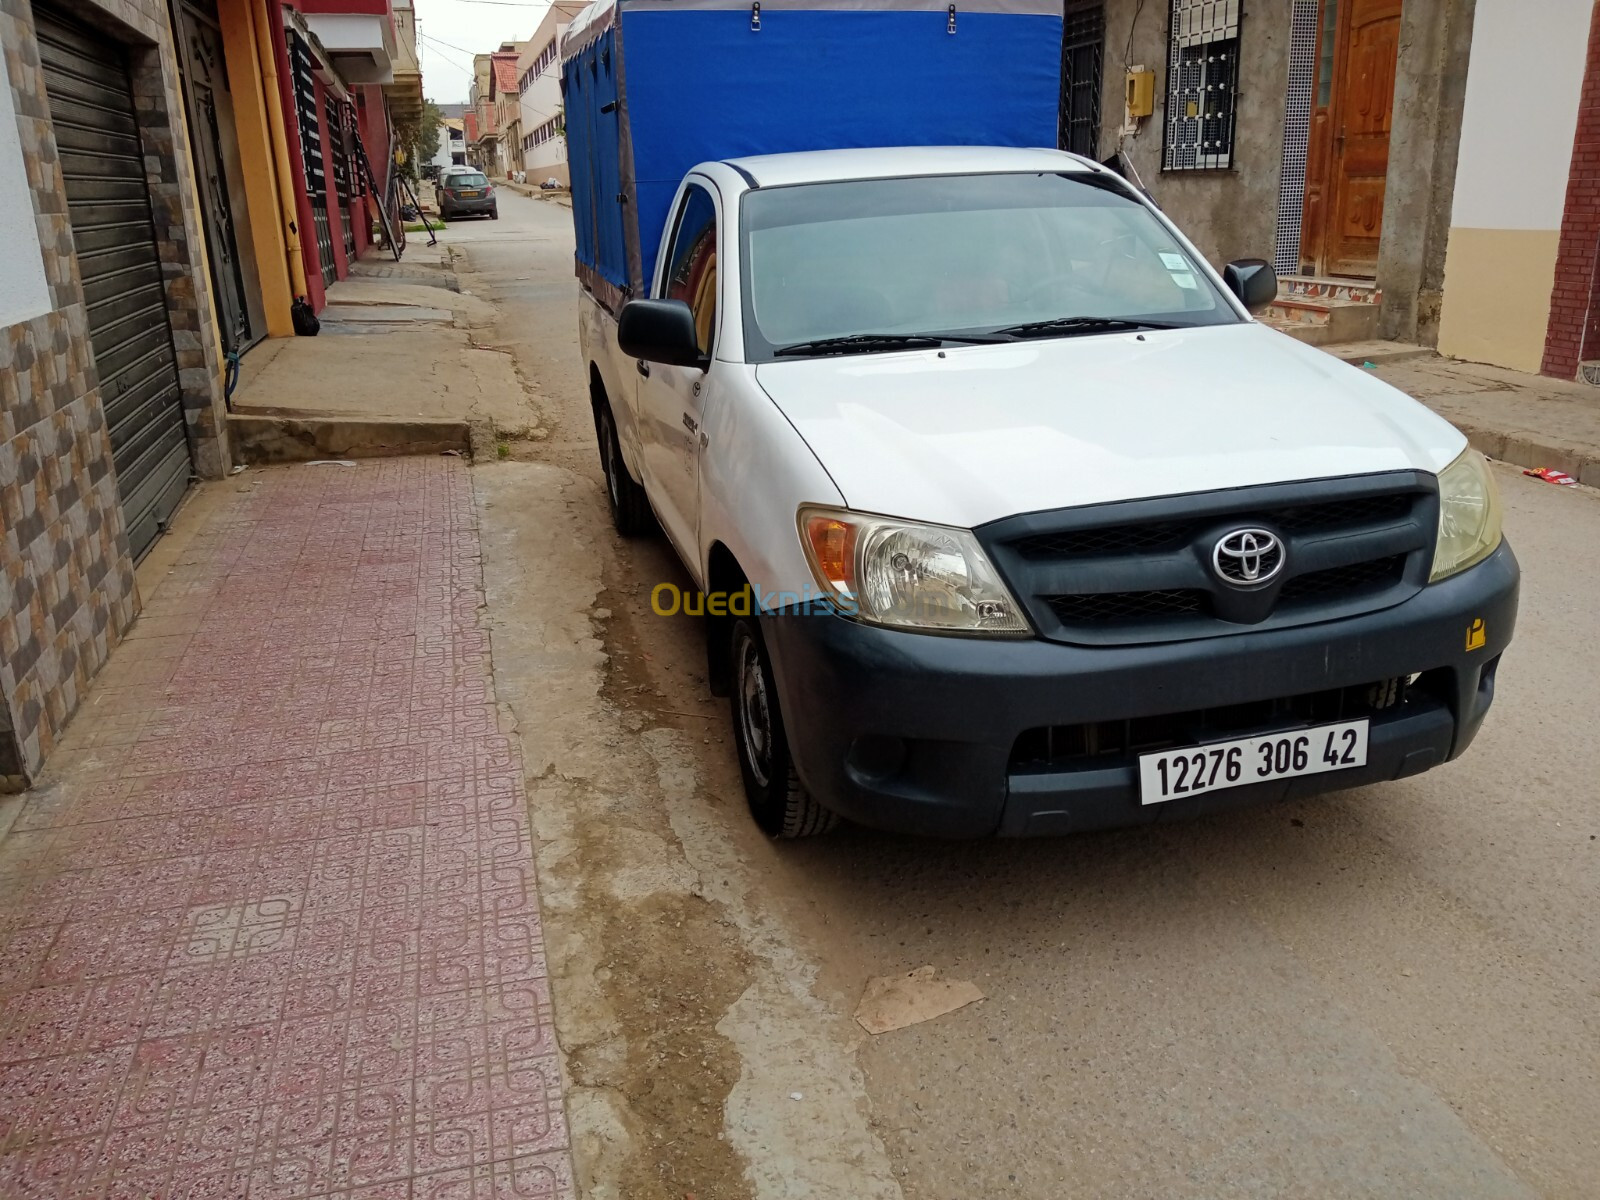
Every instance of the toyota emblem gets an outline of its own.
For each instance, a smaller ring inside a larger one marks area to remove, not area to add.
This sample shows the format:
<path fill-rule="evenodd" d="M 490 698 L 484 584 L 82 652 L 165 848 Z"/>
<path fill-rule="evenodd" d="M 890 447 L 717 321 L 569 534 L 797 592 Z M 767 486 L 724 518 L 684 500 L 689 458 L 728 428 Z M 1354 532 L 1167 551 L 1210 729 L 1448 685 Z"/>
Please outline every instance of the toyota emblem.
<path fill-rule="evenodd" d="M 1218 540 L 1212 554 L 1213 567 L 1218 577 L 1226 583 L 1240 587 L 1255 587 L 1267 582 L 1279 574 L 1284 564 L 1284 548 L 1280 539 L 1268 530 L 1257 528 L 1245 528 L 1229 532 Z"/>

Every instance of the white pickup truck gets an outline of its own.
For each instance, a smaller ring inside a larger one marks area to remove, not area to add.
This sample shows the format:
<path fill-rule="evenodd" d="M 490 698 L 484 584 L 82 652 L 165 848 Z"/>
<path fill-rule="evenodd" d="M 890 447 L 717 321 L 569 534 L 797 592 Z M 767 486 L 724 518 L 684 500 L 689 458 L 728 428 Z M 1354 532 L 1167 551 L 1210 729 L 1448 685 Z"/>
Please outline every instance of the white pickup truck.
<path fill-rule="evenodd" d="M 1386 384 L 1251 319 L 1277 292 L 1271 267 L 1252 259 L 1216 273 L 1144 195 L 1102 165 L 1052 150 L 963 148 L 820 151 L 702 163 L 680 183 L 647 294 L 612 311 L 586 290 L 580 329 L 613 518 L 625 536 L 662 527 L 704 596 L 712 687 L 728 691 L 750 811 L 776 837 L 821 832 L 841 816 L 870 826 L 950 836 L 1046 834 L 1142 822 L 1398 779 L 1444 763 L 1468 747 L 1492 700 L 1496 666 L 1514 631 L 1519 576 L 1488 467 L 1451 425 Z"/>

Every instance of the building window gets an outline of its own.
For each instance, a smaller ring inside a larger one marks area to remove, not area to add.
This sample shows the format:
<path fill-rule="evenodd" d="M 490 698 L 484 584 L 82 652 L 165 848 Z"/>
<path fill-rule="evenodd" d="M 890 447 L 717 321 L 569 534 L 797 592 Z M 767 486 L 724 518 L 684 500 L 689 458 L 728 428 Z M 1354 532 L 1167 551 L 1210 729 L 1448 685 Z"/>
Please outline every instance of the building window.
<path fill-rule="evenodd" d="M 1098 157 L 1097 152 L 1101 109 L 1100 100 L 1105 24 L 1104 5 L 1097 0 L 1091 3 L 1069 4 L 1065 12 L 1058 139 L 1060 148 L 1089 157 Z"/>
<path fill-rule="evenodd" d="M 287 43 L 297 122 L 307 189 L 314 204 L 326 204 L 327 181 L 315 92 L 315 79 L 311 54 L 308 44 L 296 31 L 290 30 Z"/>
<path fill-rule="evenodd" d="M 326 98 L 324 108 L 330 143 L 328 158 L 331 166 L 336 196 L 341 204 L 348 205 L 351 197 L 351 176 L 348 145 L 349 141 L 344 114 L 344 107 L 336 97 L 330 94 Z"/>
<path fill-rule="evenodd" d="M 1164 136 L 1163 168 L 1172 171 L 1228 168 L 1232 167 L 1239 76 L 1240 0 L 1172 0 Z"/>

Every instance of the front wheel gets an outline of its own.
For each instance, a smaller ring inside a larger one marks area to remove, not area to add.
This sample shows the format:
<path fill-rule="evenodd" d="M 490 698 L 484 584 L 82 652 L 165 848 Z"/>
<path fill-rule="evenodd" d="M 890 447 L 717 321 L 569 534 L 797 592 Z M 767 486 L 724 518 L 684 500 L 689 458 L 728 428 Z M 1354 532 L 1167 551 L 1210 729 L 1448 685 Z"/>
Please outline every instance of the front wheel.
<path fill-rule="evenodd" d="M 614 419 L 608 404 L 602 401 L 596 407 L 596 426 L 608 501 L 614 527 L 623 537 L 636 537 L 649 531 L 654 520 L 644 488 L 633 480 L 624 461 Z"/>
<path fill-rule="evenodd" d="M 805 789 L 794 768 L 781 715 L 771 664 L 755 617 L 736 618 L 731 627 L 731 655 L 732 675 L 731 704 L 736 746 L 748 805 L 757 825 L 772 838 L 791 839 L 825 833 L 837 826 L 838 816 L 816 802 Z"/>

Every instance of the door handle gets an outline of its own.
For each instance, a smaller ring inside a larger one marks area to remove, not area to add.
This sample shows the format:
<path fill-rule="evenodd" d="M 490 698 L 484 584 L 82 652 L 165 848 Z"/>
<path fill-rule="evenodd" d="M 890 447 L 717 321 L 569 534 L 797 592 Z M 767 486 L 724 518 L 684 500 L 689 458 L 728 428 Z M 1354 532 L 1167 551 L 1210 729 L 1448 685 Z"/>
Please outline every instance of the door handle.
<path fill-rule="evenodd" d="M 636 368 L 640 376 L 648 378 L 651 373 L 649 363 L 641 358 L 636 361 Z"/>

